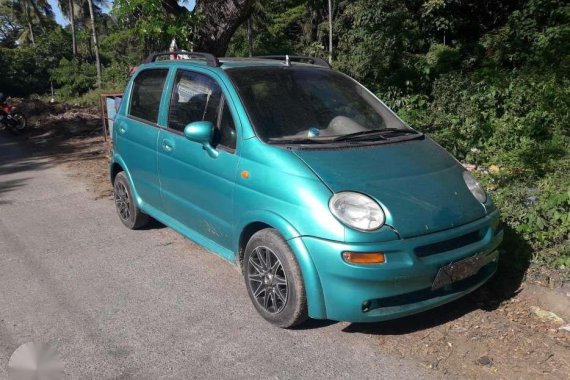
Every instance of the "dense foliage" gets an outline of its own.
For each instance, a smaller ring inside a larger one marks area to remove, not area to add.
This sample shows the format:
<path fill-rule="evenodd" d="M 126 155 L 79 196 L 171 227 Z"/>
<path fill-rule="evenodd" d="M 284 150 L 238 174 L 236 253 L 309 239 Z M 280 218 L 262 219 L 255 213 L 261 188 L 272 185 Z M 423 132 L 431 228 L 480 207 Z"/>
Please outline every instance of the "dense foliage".
<path fill-rule="evenodd" d="M 506 227 L 507 264 L 524 268 L 530 256 L 537 263 L 570 271 L 570 61 L 570 2 L 562 0 L 337 0 L 333 2 L 333 67 L 353 76 L 375 92 L 412 126 L 430 135 L 463 162 L 476 167 L 475 174 L 486 186 L 501 210 Z M 88 22 L 77 21 L 78 55 L 72 56 L 70 30 L 46 21 L 50 12 L 45 12 L 33 24 L 27 23 L 25 15 L 0 17 L 0 89 L 15 95 L 47 92 L 52 81 L 60 97 L 74 98 L 95 88 L 95 70 Z M 174 6 L 171 1 L 116 0 L 110 14 L 97 13 L 97 30 L 100 36 L 104 88 L 120 89 L 127 79 L 129 66 L 138 64 L 148 52 L 165 48 L 174 36 L 180 48 L 190 48 L 206 17 L 198 12 L 165 11 L 165 6 Z M 328 0 L 256 0 L 250 18 L 241 24 L 230 42 L 227 54 L 241 56 L 292 52 L 328 57 Z M 36 40 L 32 47 L 26 36 L 26 28 L 35 32 Z M 6 0 L 0 0 L 0 7 L 6 7 Z"/>
<path fill-rule="evenodd" d="M 493 1 L 489 0 L 358 0 L 337 2 L 334 12 L 334 66 L 359 80 L 392 106 L 410 125 L 430 135 L 463 162 L 477 167 L 475 174 L 486 186 L 501 210 L 506 227 L 507 264 L 523 268 L 531 257 L 537 263 L 560 268 L 568 273 L 570 266 L 570 58 L 570 3 L 562 0 Z M 251 44 L 255 55 L 295 51 L 326 57 L 328 28 L 325 1 L 289 1 L 261 2 L 263 6 L 250 26 L 255 36 Z M 232 53 L 245 55 L 248 51 L 247 27 L 243 25 L 234 38 Z"/>

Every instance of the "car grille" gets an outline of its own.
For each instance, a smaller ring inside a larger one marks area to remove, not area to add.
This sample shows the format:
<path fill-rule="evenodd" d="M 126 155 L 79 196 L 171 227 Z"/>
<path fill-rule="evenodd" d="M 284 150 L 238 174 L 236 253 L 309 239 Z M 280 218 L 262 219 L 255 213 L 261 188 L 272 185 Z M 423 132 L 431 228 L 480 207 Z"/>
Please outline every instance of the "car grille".
<path fill-rule="evenodd" d="M 413 252 L 419 257 L 424 257 L 432 255 L 446 252 L 457 249 L 462 247 L 476 242 L 481 239 L 481 234 L 479 230 L 477 230 L 454 238 L 422 246 L 416 247 Z"/>

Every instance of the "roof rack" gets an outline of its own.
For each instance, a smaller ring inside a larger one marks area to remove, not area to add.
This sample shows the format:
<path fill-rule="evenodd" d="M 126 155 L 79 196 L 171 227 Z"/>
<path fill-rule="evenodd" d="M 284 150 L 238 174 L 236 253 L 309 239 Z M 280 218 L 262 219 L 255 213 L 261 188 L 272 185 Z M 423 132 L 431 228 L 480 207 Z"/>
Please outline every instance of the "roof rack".
<path fill-rule="evenodd" d="M 283 55 L 268 55 L 264 56 L 256 56 L 251 58 L 269 59 L 278 60 L 297 62 L 304 62 L 320 66 L 322 67 L 331 68 L 330 64 L 326 60 L 316 57 L 305 56 Z"/>
<path fill-rule="evenodd" d="M 148 56 L 145 63 L 155 62 L 157 57 L 163 56 L 174 55 L 180 55 L 187 56 L 191 59 L 198 59 L 205 60 L 208 66 L 213 67 L 219 67 L 220 65 L 219 60 L 213 55 L 209 53 L 197 52 L 192 52 L 181 50 L 175 51 L 166 51 L 157 53 L 153 53 Z"/>

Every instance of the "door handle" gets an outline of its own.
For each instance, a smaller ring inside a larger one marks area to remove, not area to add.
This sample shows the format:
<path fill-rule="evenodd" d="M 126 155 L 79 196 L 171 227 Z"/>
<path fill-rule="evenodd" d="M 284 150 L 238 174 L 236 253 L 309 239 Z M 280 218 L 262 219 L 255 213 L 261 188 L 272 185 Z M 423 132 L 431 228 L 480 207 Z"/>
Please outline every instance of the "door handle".
<path fill-rule="evenodd" d="M 124 125 L 120 125 L 119 127 L 118 125 L 118 132 L 121 134 L 125 134 L 127 130 L 125 126 Z"/>
<path fill-rule="evenodd" d="M 169 153 L 172 152 L 174 150 L 173 146 L 169 141 L 165 140 L 163 140 L 161 145 L 162 145 L 163 152 L 164 151 Z"/>

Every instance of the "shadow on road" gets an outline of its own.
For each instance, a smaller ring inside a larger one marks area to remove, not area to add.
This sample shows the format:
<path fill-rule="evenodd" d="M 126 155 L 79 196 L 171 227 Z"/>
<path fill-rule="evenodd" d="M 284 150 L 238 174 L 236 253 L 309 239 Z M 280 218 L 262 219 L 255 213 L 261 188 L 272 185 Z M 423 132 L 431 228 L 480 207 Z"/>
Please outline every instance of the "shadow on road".
<path fill-rule="evenodd" d="M 4 181 L 0 181 L 0 205 L 13 203 L 11 202 L 13 201 L 6 201 L 2 199 L 2 196 L 6 193 L 16 190 L 22 186 L 24 185 L 24 183 L 30 178 L 23 178 L 21 179 L 17 179 Z"/>
<path fill-rule="evenodd" d="M 138 230 L 142 231 L 149 230 L 153 230 L 162 229 L 166 228 L 166 226 L 160 222 L 153 218 L 150 218 L 149 222 L 144 226 L 138 229 Z"/>
<path fill-rule="evenodd" d="M 45 156 L 30 149 L 26 149 L 28 155 L 23 159 L 21 153 L 23 148 L 19 142 L 18 138 L 4 133 L 0 133 L 0 205 L 12 203 L 2 199 L 7 193 L 14 191 L 23 186 L 29 179 L 28 177 L 21 178 L 15 178 L 5 179 L 6 176 L 28 171 L 37 170 L 52 166 L 49 160 Z"/>

